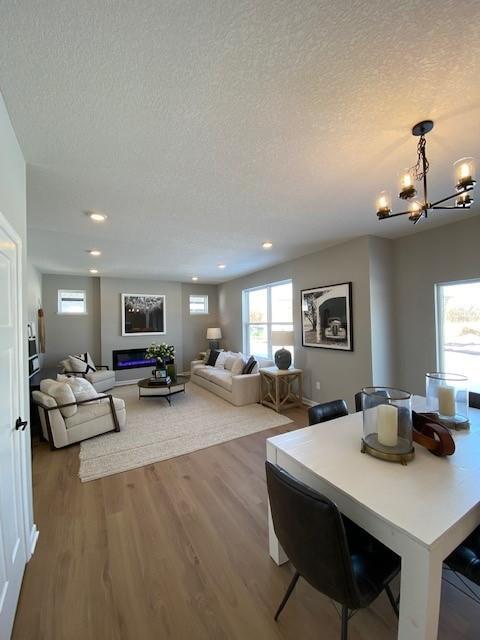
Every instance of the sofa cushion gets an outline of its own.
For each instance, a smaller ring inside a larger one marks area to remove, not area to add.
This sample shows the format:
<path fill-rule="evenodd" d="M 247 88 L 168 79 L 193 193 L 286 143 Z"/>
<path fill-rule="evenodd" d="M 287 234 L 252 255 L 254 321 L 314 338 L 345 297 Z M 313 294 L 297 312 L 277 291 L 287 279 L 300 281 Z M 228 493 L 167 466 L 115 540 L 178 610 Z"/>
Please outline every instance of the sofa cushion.
<path fill-rule="evenodd" d="M 230 371 L 232 370 L 232 366 L 233 366 L 237 358 L 233 355 L 231 355 L 227 357 L 224 364 L 224 369 Z"/>
<path fill-rule="evenodd" d="M 96 370 L 93 360 L 88 352 L 82 353 L 84 354 L 69 355 L 70 370 L 74 372 L 83 373 L 88 373 Z"/>
<path fill-rule="evenodd" d="M 245 361 L 242 356 L 236 358 L 231 370 L 232 377 L 234 375 L 240 375 L 242 372 L 243 368 L 245 364 Z"/>
<path fill-rule="evenodd" d="M 194 369 L 195 375 L 201 377 L 205 379 L 210 380 L 215 369 L 216 368 L 211 366 L 208 365 L 199 367 Z"/>
<path fill-rule="evenodd" d="M 230 392 L 232 388 L 232 376 L 229 371 L 223 370 L 218 369 L 211 372 L 209 380 L 214 383 L 220 386 Z"/>
<path fill-rule="evenodd" d="M 65 424 L 67 429 L 103 416 L 111 416 L 111 412 L 109 400 L 105 399 L 97 402 L 88 403 L 84 405 L 80 405 L 76 414 L 70 418 L 65 419 Z M 117 398 L 113 398 L 114 406 L 117 412 L 125 409 L 125 403 L 123 399 Z"/>
<path fill-rule="evenodd" d="M 40 390 L 41 392 L 53 397 L 58 405 L 61 405 L 70 403 L 74 403 L 76 399 L 72 390 L 69 385 L 62 381 L 56 381 L 52 379 L 45 379 L 40 382 Z M 75 405 L 68 407 L 60 408 L 60 412 L 65 419 L 76 414 L 78 407 Z"/>

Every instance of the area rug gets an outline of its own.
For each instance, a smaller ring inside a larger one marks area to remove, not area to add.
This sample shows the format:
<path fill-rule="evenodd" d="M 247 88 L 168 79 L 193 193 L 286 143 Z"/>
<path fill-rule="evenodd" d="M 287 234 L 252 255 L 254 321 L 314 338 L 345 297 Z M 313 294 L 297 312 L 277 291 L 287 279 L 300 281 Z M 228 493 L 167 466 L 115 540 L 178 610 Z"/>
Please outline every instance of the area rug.
<path fill-rule="evenodd" d="M 186 392 L 172 396 L 171 408 L 165 399 L 150 397 L 139 399 L 137 384 L 115 388 L 113 395 L 124 399 L 126 403 L 127 423 L 120 433 L 113 432 L 82 442 L 80 449 L 80 464 L 79 475 L 82 482 L 89 481 L 189 453 L 253 433 L 291 423 L 290 419 L 258 404 L 236 407 L 193 383 L 186 385 Z"/>

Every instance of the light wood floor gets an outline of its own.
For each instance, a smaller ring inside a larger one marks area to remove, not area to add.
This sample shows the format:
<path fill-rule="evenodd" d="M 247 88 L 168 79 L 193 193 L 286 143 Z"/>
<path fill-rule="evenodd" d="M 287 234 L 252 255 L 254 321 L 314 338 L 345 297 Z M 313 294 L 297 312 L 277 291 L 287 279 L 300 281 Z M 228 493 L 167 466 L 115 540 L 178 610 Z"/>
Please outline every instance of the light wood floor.
<path fill-rule="evenodd" d="M 339 618 L 331 602 L 301 580 L 277 624 L 272 617 L 291 577 L 291 566 L 276 567 L 267 554 L 267 496 L 264 478 L 265 438 L 306 424 L 306 413 L 303 409 L 288 412 L 296 424 L 265 431 L 191 454 L 81 485 L 78 476 L 78 446 L 51 453 L 45 444 L 35 446 L 33 463 L 35 519 L 40 531 L 37 549 L 26 571 L 13 634 L 14 640 L 208 640 L 221 639 L 244 640 L 296 639 L 309 640 L 339 640 Z M 443 591 L 440 640 L 479 640 L 480 608 L 445 584 Z M 393 640 L 396 636 L 396 621 L 383 594 L 369 610 L 359 611 L 350 622 L 350 640 Z"/>

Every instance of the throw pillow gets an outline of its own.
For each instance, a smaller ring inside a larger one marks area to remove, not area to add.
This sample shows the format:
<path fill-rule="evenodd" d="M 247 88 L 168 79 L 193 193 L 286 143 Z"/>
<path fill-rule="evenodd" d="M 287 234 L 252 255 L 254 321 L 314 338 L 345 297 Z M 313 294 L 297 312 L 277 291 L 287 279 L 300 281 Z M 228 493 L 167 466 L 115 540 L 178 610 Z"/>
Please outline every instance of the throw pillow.
<path fill-rule="evenodd" d="M 258 364 L 254 357 L 252 356 L 251 355 L 249 359 L 243 368 L 242 373 L 243 374 L 251 374 L 256 366 L 258 371 Z"/>
<path fill-rule="evenodd" d="M 232 355 L 227 357 L 224 364 L 224 369 L 230 371 L 232 371 L 232 367 L 233 367 L 237 359 L 236 356 Z M 233 376 L 233 371 L 232 374 Z"/>
<path fill-rule="evenodd" d="M 70 354 L 69 359 L 71 370 L 75 372 L 84 373 L 95 372 L 96 370 L 94 363 L 89 353 L 85 351 L 85 353 L 72 356 Z"/>
<path fill-rule="evenodd" d="M 58 382 L 52 379 L 45 379 L 40 382 L 40 391 L 53 397 L 56 401 L 58 406 L 70 403 L 74 403 L 76 399 L 72 390 L 66 382 Z M 73 416 L 77 411 L 77 405 L 72 405 L 74 406 L 61 408 L 59 409 L 63 417 L 68 418 Z"/>
<path fill-rule="evenodd" d="M 242 357 L 237 357 L 235 360 L 231 369 L 232 376 L 237 375 L 241 375 L 244 367 L 246 363 L 245 362 Z"/>
<path fill-rule="evenodd" d="M 61 379 L 66 378 L 65 382 L 70 388 L 74 396 L 75 400 L 80 402 L 91 398 L 95 398 L 102 394 L 98 393 L 90 382 L 84 378 L 76 376 L 67 377 L 63 375 Z"/>
<path fill-rule="evenodd" d="M 208 362 L 210 356 L 211 350 L 211 349 L 207 349 L 207 350 L 203 359 L 206 365 Z"/>
<path fill-rule="evenodd" d="M 206 361 L 207 366 L 215 366 L 216 359 L 217 359 L 220 352 L 219 350 L 212 349 L 210 352 L 209 357 L 207 363 Z"/>
<path fill-rule="evenodd" d="M 230 355 L 230 352 L 227 352 L 224 351 L 220 352 L 215 362 L 215 367 L 217 368 L 224 369 L 225 362 Z"/>

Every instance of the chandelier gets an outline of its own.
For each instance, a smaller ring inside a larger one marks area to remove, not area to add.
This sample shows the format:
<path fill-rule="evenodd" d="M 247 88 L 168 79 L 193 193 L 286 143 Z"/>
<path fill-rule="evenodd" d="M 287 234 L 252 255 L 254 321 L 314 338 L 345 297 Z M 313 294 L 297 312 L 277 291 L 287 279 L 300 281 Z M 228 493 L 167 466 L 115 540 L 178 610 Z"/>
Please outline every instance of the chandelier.
<path fill-rule="evenodd" d="M 428 200 L 427 177 L 429 169 L 429 162 L 426 155 L 426 142 L 425 135 L 433 129 L 434 124 L 432 120 L 426 120 L 416 124 L 412 129 L 412 135 L 419 137 L 417 148 L 417 161 L 415 165 L 402 171 L 400 175 L 400 187 L 399 198 L 410 202 L 408 210 L 392 214 L 390 194 L 386 191 L 381 191 L 377 199 L 377 215 L 380 220 L 406 215 L 415 225 L 422 217 L 426 219 L 432 210 L 450 210 L 469 209 L 473 201 L 471 193 L 476 183 L 474 176 L 474 158 L 462 158 L 454 163 L 455 183 L 455 193 L 451 195 L 432 202 Z M 423 194 L 421 199 L 417 198 L 417 190 L 415 186 L 415 180 L 423 184 Z M 444 204 L 455 198 L 455 204 L 448 206 Z"/>

